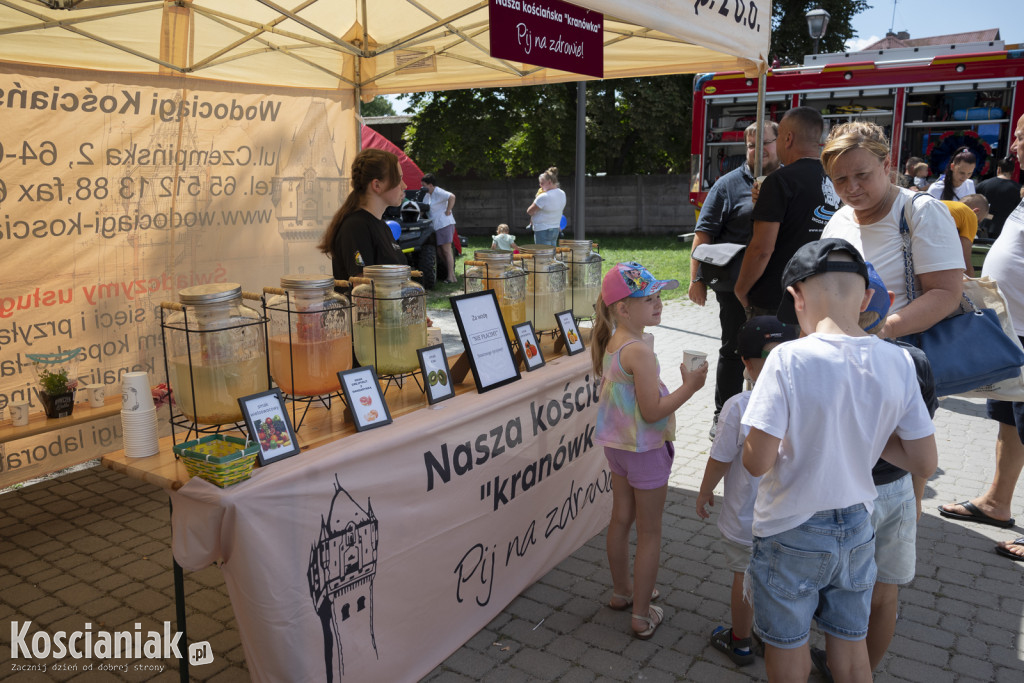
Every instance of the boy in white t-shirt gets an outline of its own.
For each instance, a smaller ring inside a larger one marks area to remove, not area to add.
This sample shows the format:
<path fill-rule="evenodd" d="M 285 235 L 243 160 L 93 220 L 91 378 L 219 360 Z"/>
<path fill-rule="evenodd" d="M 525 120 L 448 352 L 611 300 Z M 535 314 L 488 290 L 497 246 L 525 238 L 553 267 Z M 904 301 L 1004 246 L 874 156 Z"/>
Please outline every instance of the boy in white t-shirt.
<path fill-rule="evenodd" d="M 754 507 L 752 559 L 746 576 L 754 602 L 754 630 L 766 644 L 766 663 L 769 681 L 807 681 L 811 665 L 808 642 L 811 621 L 815 619 L 826 637 L 830 669 L 836 681 L 872 681 L 865 639 L 875 576 L 874 535 L 870 517 L 876 492 L 871 471 L 891 434 L 900 436 L 904 449 L 889 460 L 893 464 L 927 479 L 938 464 L 934 430 L 919 389 L 913 362 L 906 351 L 862 331 L 857 319 L 871 300 L 867 268 L 856 248 L 844 239 L 826 238 L 802 246 L 786 266 L 782 281 L 785 292 L 777 317 L 784 322 L 798 322 L 806 337 L 778 347 L 766 361 L 741 423 L 751 429 L 744 445 L 743 462 L 750 475 L 762 477 Z"/>
<path fill-rule="evenodd" d="M 753 507 L 759 479 L 751 476 L 744 468 L 742 462 L 742 447 L 748 431 L 740 422 L 751 392 L 744 391 L 727 399 L 720 413 L 718 426 L 696 502 L 697 515 L 706 520 L 710 515 L 706 506 L 714 506 L 714 489 L 724 477 L 723 504 L 716 523 L 722 536 L 719 546 L 733 575 L 731 595 L 731 627 L 717 626 L 709 637 L 712 646 L 724 653 L 737 665 L 744 666 L 754 662 L 754 654 L 751 648 L 751 628 L 753 620 L 753 607 L 743 599 L 743 583 L 751 552 Z M 773 316 L 757 316 L 744 323 L 738 331 L 737 350 L 750 381 L 755 384 L 769 352 L 782 342 L 794 340 L 799 334 L 798 326 L 783 323 Z"/>

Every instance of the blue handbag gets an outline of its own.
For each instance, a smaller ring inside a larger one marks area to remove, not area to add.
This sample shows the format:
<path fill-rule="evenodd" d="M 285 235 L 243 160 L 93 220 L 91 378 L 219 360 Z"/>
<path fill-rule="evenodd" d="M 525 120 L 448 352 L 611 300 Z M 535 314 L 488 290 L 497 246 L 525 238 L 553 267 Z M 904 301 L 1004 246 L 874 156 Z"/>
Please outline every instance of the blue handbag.
<path fill-rule="evenodd" d="M 965 392 L 1019 375 L 1024 364 L 1024 352 L 1005 333 L 994 310 L 979 308 L 965 294 L 960 313 L 940 321 L 927 330 L 901 338 L 922 350 L 930 362 L 934 376 L 937 395 L 943 396 Z M 900 226 L 908 300 L 916 299 L 916 291 L 908 222 L 905 210 L 901 215 Z M 913 200 L 909 200 L 907 209 L 912 211 Z"/>

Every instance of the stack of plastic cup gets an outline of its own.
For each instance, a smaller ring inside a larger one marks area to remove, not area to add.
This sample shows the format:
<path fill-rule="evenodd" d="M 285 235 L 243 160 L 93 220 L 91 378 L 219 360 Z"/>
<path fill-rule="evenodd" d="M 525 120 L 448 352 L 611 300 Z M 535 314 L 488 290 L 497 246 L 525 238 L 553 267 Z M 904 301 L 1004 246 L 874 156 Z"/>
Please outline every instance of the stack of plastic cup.
<path fill-rule="evenodd" d="M 124 450 L 127 457 L 147 457 L 159 453 L 157 418 L 156 410 L 152 397 L 148 375 L 146 372 L 131 372 L 124 375 L 122 379 L 122 410 L 121 414 Z"/>

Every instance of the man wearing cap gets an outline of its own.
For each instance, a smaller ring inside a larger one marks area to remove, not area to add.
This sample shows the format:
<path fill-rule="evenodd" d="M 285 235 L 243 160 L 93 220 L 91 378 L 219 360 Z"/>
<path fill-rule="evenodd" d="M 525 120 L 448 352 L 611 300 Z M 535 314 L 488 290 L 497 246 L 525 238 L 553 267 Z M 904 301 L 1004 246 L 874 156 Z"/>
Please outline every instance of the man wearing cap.
<path fill-rule="evenodd" d="M 773 314 L 781 299 L 780 277 L 788 261 L 802 245 L 819 238 L 825 225 L 840 205 L 840 200 L 823 168 L 820 159 L 824 122 L 819 112 L 811 107 L 797 107 L 787 111 L 780 122 L 776 145 L 779 158 L 784 166 L 766 178 L 752 212 L 752 235 L 744 255 L 742 267 L 734 289 L 737 298 L 750 315 Z"/>
<path fill-rule="evenodd" d="M 811 665 L 808 641 L 811 620 L 826 634 L 829 663 L 837 680 L 871 680 L 871 671 L 866 644 L 872 587 L 876 575 L 874 533 L 870 518 L 876 493 L 871 471 L 894 431 L 904 447 L 890 456 L 893 463 L 919 476 L 931 476 L 937 463 L 934 427 L 922 401 L 912 360 L 906 352 L 862 331 L 858 317 L 872 299 L 867 266 L 854 246 L 842 239 L 825 239 L 800 246 L 781 275 L 784 291 L 777 318 L 786 323 L 798 322 L 806 336 L 778 347 L 768 358 L 741 422 L 751 429 L 744 445 L 743 463 L 752 476 L 762 476 L 754 509 L 754 550 L 748 571 L 755 613 L 754 628 L 766 645 L 766 668 L 770 681 L 807 681 Z"/>
<path fill-rule="evenodd" d="M 746 245 L 751 233 L 752 192 L 757 148 L 756 143 L 757 123 L 745 128 L 746 160 L 744 164 L 720 177 L 712 187 L 701 209 L 696 226 L 692 250 L 703 244 L 729 243 Z M 728 284 L 729 289 L 714 288 L 718 304 L 721 329 L 721 343 L 716 375 L 714 424 L 726 400 L 741 391 L 743 386 L 743 365 L 736 348 L 736 334 L 746 318 L 743 308 Z M 777 123 L 769 121 L 764 123 L 762 174 L 767 175 L 778 169 L 779 161 L 776 153 Z M 706 303 L 708 286 L 701 274 L 699 262 L 690 258 L 691 282 L 688 293 L 690 300 L 702 306 Z"/>

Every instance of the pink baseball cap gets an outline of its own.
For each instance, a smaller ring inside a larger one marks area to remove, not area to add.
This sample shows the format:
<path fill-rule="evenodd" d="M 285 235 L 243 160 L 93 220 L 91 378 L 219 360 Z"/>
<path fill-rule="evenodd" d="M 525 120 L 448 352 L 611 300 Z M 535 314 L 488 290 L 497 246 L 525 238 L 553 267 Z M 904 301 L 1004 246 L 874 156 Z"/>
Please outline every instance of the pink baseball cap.
<path fill-rule="evenodd" d="M 678 280 L 658 280 L 645 268 L 637 262 L 617 263 L 604 277 L 601 290 L 602 299 L 606 305 L 610 305 L 625 298 L 649 296 L 663 289 L 676 289 L 679 285 Z"/>

